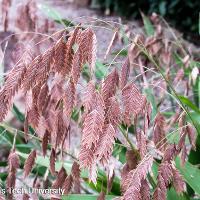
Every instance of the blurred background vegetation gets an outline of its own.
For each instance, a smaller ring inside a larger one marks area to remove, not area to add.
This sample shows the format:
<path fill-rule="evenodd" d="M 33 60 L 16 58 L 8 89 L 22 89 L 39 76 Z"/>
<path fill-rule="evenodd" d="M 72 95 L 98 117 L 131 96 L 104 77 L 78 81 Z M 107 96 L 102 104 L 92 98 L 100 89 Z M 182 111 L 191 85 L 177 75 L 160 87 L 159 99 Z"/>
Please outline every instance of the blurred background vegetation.
<path fill-rule="evenodd" d="M 173 26 L 182 32 L 184 37 L 189 40 L 199 45 L 200 44 L 199 37 L 199 21 L 200 1 L 198 0 L 94 0 L 99 3 L 100 7 L 103 11 L 107 11 L 111 13 L 115 13 L 127 18 L 135 18 L 137 19 L 141 17 L 140 11 L 144 12 L 145 14 L 150 15 L 154 12 L 162 16 Z"/>

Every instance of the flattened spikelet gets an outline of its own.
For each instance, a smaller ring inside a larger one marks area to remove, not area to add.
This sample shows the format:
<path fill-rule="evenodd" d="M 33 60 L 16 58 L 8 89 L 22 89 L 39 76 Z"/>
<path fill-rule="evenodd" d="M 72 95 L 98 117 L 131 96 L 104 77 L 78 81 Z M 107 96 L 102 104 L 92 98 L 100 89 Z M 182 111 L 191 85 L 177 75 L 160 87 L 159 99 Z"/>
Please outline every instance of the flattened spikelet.
<path fill-rule="evenodd" d="M 70 80 L 64 94 L 63 103 L 64 109 L 64 113 L 66 116 L 70 118 L 71 114 L 72 113 L 75 101 L 75 93 L 76 91 L 74 83 L 73 84 L 72 80 Z"/>
<path fill-rule="evenodd" d="M 15 150 L 11 150 L 11 151 L 9 155 L 8 160 L 9 170 L 11 171 L 15 169 L 15 171 L 18 167 L 19 169 L 20 162 L 19 157 Z"/>
<path fill-rule="evenodd" d="M 124 109 L 124 120 L 127 125 L 129 125 L 131 124 L 131 120 L 133 116 L 131 115 L 134 115 L 134 117 L 140 113 L 144 108 L 146 103 L 146 100 L 144 96 L 142 95 L 141 94 L 137 88 L 134 83 L 130 83 L 125 86 L 122 91 L 122 98 Z"/>
<path fill-rule="evenodd" d="M 7 196 L 7 199 L 12 200 L 13 198 L 13 194 L 12 191 L 11 193 L 9 189 L 13 188 L 11 189 L 15 188 L 16 180 L 16 170 L 11 170 L 13 171 L 9 171 L 6 181 Z"/>
<path fill-rule="evenodd" d="M 140 131 L 138 131 L 136 136 L 137 140 L 137 144 L 140 154 L 141 158 L 144 158 L 145 154 L 146 156 L 147 149 L 147 145 L 146 136 L 145 136 L 143 131 L 138 132 Z"/>
<path fill-rule="evenodd" d="M 71 173 L 71 174 L 73 178 L 74 190 L 75 193 L 80 193 L 80 174 L 81 170 L 80 172 L 80 167 L 78 163 L 75 161 L 74 162 L 72 166 Z"/>
<path fill-rule="evenodd" d="M 196 150 L 196 136 L 194 128 L 189 124 L 188 125 L 186 128 L 186 131 L 191 145 L 192 145 L 193 150 Z"/>
<path fill-rule="evenodd" d="M 114 69 L 106 78 L 103 82 L 102 85 L 102 96 L 105 103 L 107 106 L 108 100 L 109 98 L 115 95 L 119 80 L 119 78 L 118 73 L 116 69 Z"/>
<path fill-rule="evenodd" d="M 163 160 L 163 162 L 168 161 L 166 162 L 171 162 L 175 156 L 176 156 L 178 151 L 177 152 L 177 148 L 175 144 L 169 144 L 166 149 L 164 153 Z"/>
<path fill-rule="evenodd" d="M 94 147 L 90 148 L 90 149 L 85 146 L 82 145 L 81 148 L 79 155 L 80 167 L 82 168 L 86 168 L 91 166 L 94 160 Z"/>
<path fill-rule="evenodd" d="M 86 90 L 83 96 L 83 101 L 84 109 L 85 113 L 87 113 L 91 112 L 94 106 L 94 99 L 96 91 L 94 83 L 91 81 L 90 81 L 87 86 Z"/>
<path fill-rule="evenodd" d="M 123 89 L 127 83 L 128 82 L 128 78 L 130 73 L 130 62 L 128 56 L 122 66 L 120 80 L 120 88 Z"/>
<path fill-rule="evenodd" d="M 158 181 L 156 189 L 154 192 L 153 197 L 154 200 L 166 199 L 167 188 L 172 179 L 173 175 L 172 170 L 172 166 L 171 164 L 167 162 L 163 162 L 159 167 L 158 174 Z"/>
<path fill-rule="evenodd" d="M 37 106 L 35 104 L 30 108 L 32 109 L 28 111 L 27 115 L 28 123 L 29 123 L 35 128 L 37 128 L 39 123 L 39 119 L 40 117 Z"/>
<path fill-rule="evenodd" d="M 83 129 L 82 142 L 81 140 L 82 145 L 89 149 L 93 146 L 96 146 L 99 139 L 101 133 L 102 133 L 104 121 L 104 117 L 96 110 L 93 110 L 92 112 L 87 115 L 83 125 Z"/>
<path fill-rule="evenodd" d="M 151 169 L 151 167 L 153 163 L 153 157 L 151 156 L 149 156 L 147 157 L 141 161 L 141 162 L 137 167 L 137 168 L 130 171 L 124 184 L 125 184 L 127 189 L 123 196 L 123 198 L 124 200 L 128 200 L 139 199 L 140 195 L 140 191 L 142 180 L 146 179 L 146 177 L 148 173 Z"/>
<path fill-rule="evenodd" d="M 37 82 L 38 83 L 42 83 L 47 80 L 48 77 L 51 71 L 51 65 L 53 64 L 54 52 L 54 47 L 52 47 L 50 48 L 43 53 L 45 54 L 42 54 L 42 57 L 39 64 L 40 65 L 36 72 L 35 77 L 35 78 Z"/>
<path fill-rule="evenodd" d="M 62 189 L 64 189 L 64 193 L 65 195 L 69 194 L 72 188 L 73 184 L 73 178 L 71 174 L 68 176 L 67 177 L 64 181 L 63 186 L 62 184 Z"/>
<path fill-rule="evenodd" d="M 12 100 L 10 99 L 8 98 L 10 97 L 5 97 L 4 92 L 5 91 L 0 91 L 0 121 L 3 121 L 7 114 L 9 109 L 10 109 L 10 108 L 12 104 Z"/>
<path fill-rule="evenodd" d="M 109 98 L 108 102 L 108 106 L 107 110 L 108 108 L 106 115 L 106 120 L 107 122 L 112 124 L 112 126 L 116 129 L 121 120 L 121 113 L 120 106 L 116 98 L 114 97 L 110 97 L 112 98 Z"/>
<path fill-rule="evenodd" d="M 71 171 L 71 176 L 72 174 L 73 178 L 80 178 L 80 168 L 79 164 L 75 161 L 74 160 Z"/>
<path fill-rule="evenodd" d="M 142 179 L 140 191 L 141 195 L 141 200 L 150 200 L 150 188 L 147 180 L 145 178 L 143 181 Z"/>
<path fill-rule="evenodd" d="M 106 163 L 107 164 L 112 153 L 113 147 L 115 140 L 115 130 L 111 124 L 109 124 L 104 127 L 104 130 L 100 136 L 99 143 L 98 141 L 96 153 L 97 159 L 101 161 L 104 165 L 104 167 Z"/>
<path fill-rule="evenodd" d="M 43 113 L 43 109 L 45 104 L 46 104 L 46 102 L 48 99 L 48 95 L 49 91 L 48 89 L 48 85 L 45 83 L 41 88 L 41 89 L 38 96 L 37 103 L 37 107 L 40 114 Z"/>
<path fill-rule="evenodd" d="M 56 140 L 55 149 L 61 144 L 65 133 L 65 129 L 66 129 L 64 125 L 63 116 L 63 110 L 60 110 L 57 115 L 57 120 L 56 127 L 57 125 L 56 130 Z"/>
<path fill-rule="evenodd" d="M 10 171 L 9 170 L 8 176 L 6 180 L 6 187 L 9 188 L 15 188 L 16 178 L 16 171 L 14 170 Z"/>
<path fill-rule="evenodd" d="M 84 94 L 83 98 L 84 112 L 86 114 L 90 113 L 91 111 L 96 110 L 101 114 L 104 115 L 104 111 L 105 107 L 103 99 L 101 95 L 98 91 L 96 91 L 94 83 L 91 81 L 90 81 L 87 86 L 86 91 Z"/>
<path fill-rule="evenodd" d="M 81 54 L 80 52 L 81 58 L 80 56 L 81 64 L 82 66 L 88 62 L 91 70 L 93 70 L 95 66 L 96 58 L 96 47 L 97 43 L 96 36 L 92 29 L 88 28 L 89 29 L 84 30 L 81 34 L 80 38 L 78 42 L 80 49 Z"/>
<path fill-rule="evenodd" d="M 61 37 L 57 42 L 55 45 L 54 50 L 55 54 L 54 55 L 54 62 L 53 71 L 60 73 L 61 73 L 62 70 L 66 67 L 65 64 L 65 60 L 67 49 L 66 41 L 65 41 L 64 37 Z"/>
<path fill-rule="evenodd" d="M 32 170 L 33 167 L 35 163 L 36 155 L 36 150 L 33 150 L 29 155 L 25 162 L 24 167 L 24 177 L 27 177 Z"/>
<path fill-rule="evenodd" d="M 185 191 L 186 187 L 186 185 L 183 179 L 178 170 L 174 167 L 172 170 L 173 176 L 173 184 L 175 189 L 177 193 L 181 193 Z"/>
<path fill-rule="evenodd" d="M 69 74 L 71 71 L 73 64 L 74 52 L 73 48 L 72 48 L 75 43 L 76 39 L 79 29 L 79 27 L 76 27 L 72 34 L 69 38 L 66 45 L 67 48 L 66 49 L 65 62 L 65 66 L 62 70 L 61 72 L 64 76 Z"/>
<path fill-rule="evenodd" d="M 164 149 L 166 145 L 162 145 L 166 143 L 165 134 L 165 129 L 166 125 L 165 124 L 165 120 L 164 116 L 160 113 L 159 112 L 156 116 L 154 126 L 153 136 L 153 140 L 155 144 L 158 149 L 164 150 Z"/>
<path fill-rule="evenodd" d="M 5 79 L 5 83 L 3 88 L 5 91 L 5 95 L 9 97 L 10 98 L 14 97 L 14 96 L 20 87 L 21 87 L 22 81 L 26 72 L 26 67 L 24 63 L 21 63 L 14 67 L 13 68 L 8 74 Z"/>
<path fill-rule="evenodd" d="M 56 153 L 54 148 L 52 148 L 50 156 L 50 171 L 52 175 L 55 175 L 56 174 L 55 167 L 56 157 Z"/>
<path fill-rule="evenodd" d="M 42 142 L 42 147 L 43 155 L 45 158 L 47 150 L 49 141 L 50 141 L 50 134 L 48 130 L 47 129 L 43 137 Z"/>
<path fill-rule="evenodd" d="M 3 121 L 8 112 L 8 111 L 12 106 L 12 100 L 15 95 L 18 91 L 18 90 L 21 86 L 22 82 L 22 80 L 24 77 L 26 71 L 26 67 L 25 64 L 22 63 L 14 67 L 9 73 L 5 79 L 5 83 L 3 87 L 0 92 L 0 121 Z"/>
<path fill-rule="evenodd" d="M 29 63 L 26 69 L 26 73 L 24 75 L 25 79 L 24 77 L 22 88 L 23 86 L 24 91 L 28 91 L 31 87 L 32 89 L 36 83 L 37 79 L 36 78 L 36 74 L 39 67 L 40 69 L 40 64 L 42 60 L 42 55 L 38 55 L 30 64 Z"/>
<path fill-rule="evenodd" d="M 61 188 L 67 176 L 67 175 L 66 171 L 64 167 L 62 167 L 59 171 L 57 175 L 56 179 L 52 185 L 52 188 L 55 189 Z"/>
<path fill-rule="evenodd" d="M 77 50 L 74 54 L 74 56 L 72 66 L 72 75 L 73 83 L 76 85 L 81 74 L 81 69 L 82 69 L 81 65 L 80 54 L 80 48 L 79 46 Z"/>

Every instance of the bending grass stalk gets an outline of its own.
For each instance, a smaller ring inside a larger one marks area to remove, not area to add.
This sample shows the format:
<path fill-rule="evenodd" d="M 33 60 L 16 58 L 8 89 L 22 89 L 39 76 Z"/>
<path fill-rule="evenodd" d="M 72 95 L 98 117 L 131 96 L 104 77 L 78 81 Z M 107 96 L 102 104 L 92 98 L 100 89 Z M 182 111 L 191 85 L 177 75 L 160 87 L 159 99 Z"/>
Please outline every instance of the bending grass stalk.
<path fill-rule="evenodd" d="M 198 134 L 200 135 L 200 131 L 199 131 L 197 126 L 195 122 L 192 117 L 188 111 L 186 107 L 181 100 L 178 95 L 176 91 L 173 87 L 170 82 L 165 76 L 160 67 L 153 58 L 148 52 L 145 48 L 142 48 L 140 47 L 142 51 L 155 66 L 160 73 L 163 78 L 168 85 L 170 89 L 171 89 L 173 93 L 175 98 L 179 100 L 178 101 L 179 104 L 185 112 L 186 112 L 194 126 Z"/>

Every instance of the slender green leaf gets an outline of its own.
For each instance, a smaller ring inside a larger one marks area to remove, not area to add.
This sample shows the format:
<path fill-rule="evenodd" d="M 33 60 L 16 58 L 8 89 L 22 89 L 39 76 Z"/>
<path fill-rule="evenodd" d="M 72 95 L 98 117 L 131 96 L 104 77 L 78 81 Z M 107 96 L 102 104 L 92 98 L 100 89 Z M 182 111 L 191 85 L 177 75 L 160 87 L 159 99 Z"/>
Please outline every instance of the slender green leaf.
<path fill-rule="evenodd" d="M 179 97 L 182 102 L 183 103 L 187 106 L 189 107 L 194 111 L 200 114 L 200 111 L 197 106 L 192 103 L 187 97 L 181 96 L 179 94 Z"/>
<path fill-rule="evenodd" d="M 96 78 L 100 80 L 104 78 L 106 75 L 108 71 L 107 67 L 102 63 L 100 61 L 96 61 L 96 65 L 95 74 Z"/>
<path fill-rule="evenodd" d="M 186 162 L 184 166 L 181 166 L 180 162 L 180 158 L 178 156 L 176 159 L 176 167 L 178 168 L 184 179 L 188 184 L 196 193 L 200 195 L 200 169 L 194 165 L 193 165 L 188 162 Z"/>
<path fill-rule="evenodd" d="M 146 16 L 141 12 L 142 17 L 144 25 L 145 31 L 147 35 L 147 36 L 151 36 L 154 35 L 155 30 L 154 29 L 153 25 L 147 16 Z"/>
<path fill-rule="evenodd" d="M 190 198 L 185 194 L 177 194 L 177 192 L 173 189 L 175 188 L 170 188 L 172 189 L 168 190 L 167 195 L 167 200 L 190 200 Z"/>
<path fill-rule="evenodd" d="M 21 112 L 14 103 L 13 106 L 13 111 L 12 109 L 13 113 L 20 122 L 24 122 L 25 118 L 24 114 L 22 113 Z"/>

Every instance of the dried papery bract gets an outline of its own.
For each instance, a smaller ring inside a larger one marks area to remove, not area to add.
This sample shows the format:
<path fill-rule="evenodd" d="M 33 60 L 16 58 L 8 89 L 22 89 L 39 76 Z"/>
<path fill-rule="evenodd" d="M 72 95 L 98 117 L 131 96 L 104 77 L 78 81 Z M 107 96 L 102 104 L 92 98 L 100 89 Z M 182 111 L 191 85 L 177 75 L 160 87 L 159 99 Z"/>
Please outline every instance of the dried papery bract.
<path fill-rule="evenodd" d="M 126 124 L 130 126 L 132 122 L 132 118 L 139 114 L 145 107 L 146 102 L 146 98 L 142 95 L 141 94 L 139 90 L 137 88 L 134 83 L 129 83 L 123 88 L 122 93 L 122 98 L 124 109 L 124 120 Z"/>
<path fill-rule="evenodd" d="M 35 163 L 36 155 L 36 150 L 33 150 L 29 155 L 25 162 L 24 167 L 24 177 L 26 178 L 28 176 L 32 169 Z"/>

